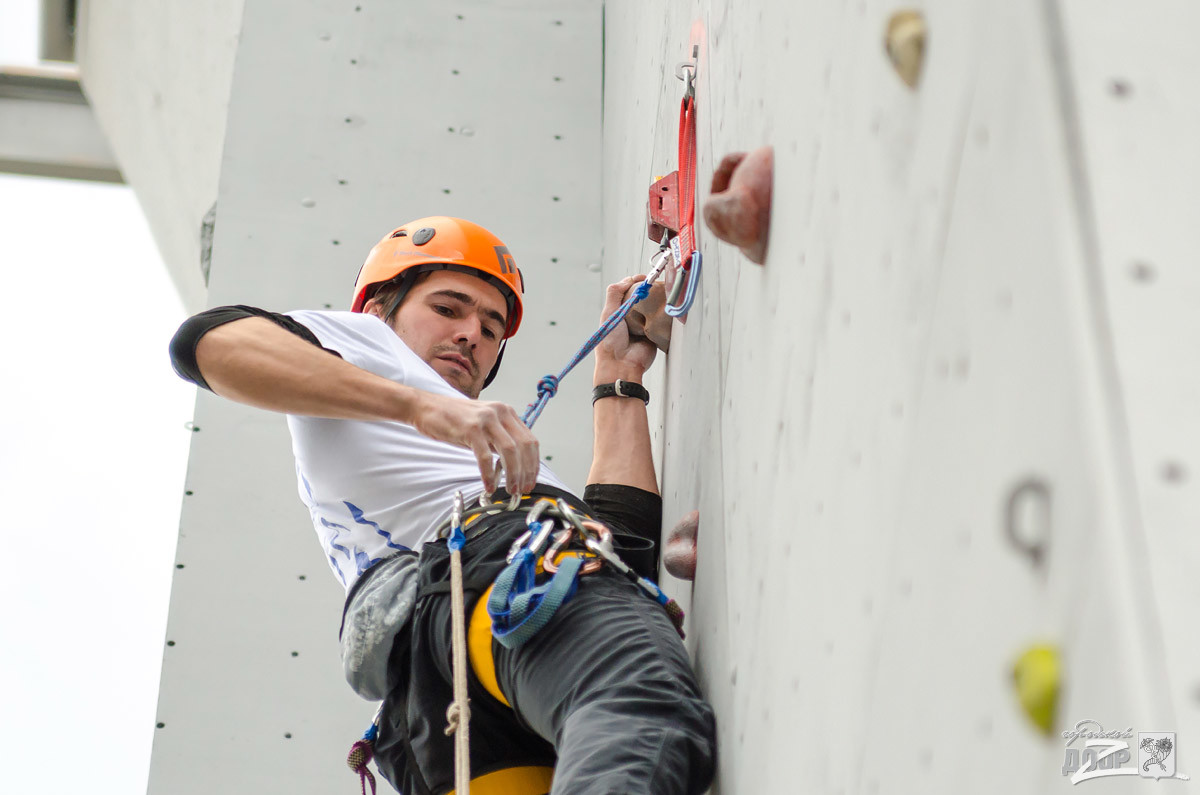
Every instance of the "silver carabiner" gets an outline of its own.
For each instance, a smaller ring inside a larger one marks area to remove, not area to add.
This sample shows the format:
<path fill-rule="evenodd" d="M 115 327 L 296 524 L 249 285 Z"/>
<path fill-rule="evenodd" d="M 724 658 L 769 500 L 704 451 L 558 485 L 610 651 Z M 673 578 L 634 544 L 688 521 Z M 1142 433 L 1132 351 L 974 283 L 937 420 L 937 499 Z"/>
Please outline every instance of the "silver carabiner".
<path fill-rule="evenodd" d="M 591 552 L 595 554 L 627 577 L 631 575 L 636 576 L 632 571 L 616 554 L 612 547 L 611 537 L 599 540 L 591 538 L 585 539 L 585 547 Z"/>
<path fill-rule="evenodd" d="M 538 500 L 532 507 L 527 514 L 526 523 L 527 527 L 531 529 L 540 523 L 541 517 L 554 504 L 547 500 Z"/>
<path fill-rule="evenodd" d="M 543 522 L 537 534 L 529 544 L 528 549 L 532 552 L 535 557 L 541 553 L 552 533 L 555 523 L 553 519 L 548 519 Z"/>
<path fill-rule="evenodd" d="M 532 535 L 532 530 L 527 530 L 512 543 L 506 556 L 506 563 L 512 563 L 521 549 Z"/>
<path fill-rule="evenodd" d="M 649 260 L 651 268 L 645 279 L 645 283 L 652 286 L 662 274 L 666 267 L 668 261 L 671 259 L 672 255 L 669 247 L 664 249 L 660 248 Z"/>
<path fill-rule="evenodd" d="M 512 511 L 518 508 L 522 498 L 521 494 L 517 493 L 515 494 L 510 494 L 510 498 L 505 508 L 507 510 Z M 484 491 L 479 498 L 479 507 L 486 508 L 490 506 L 492 501 L 492 493 Z M 498 461 L 497 464 L 497 474 L 503 473 L 503 463 Z M 507 479 L 505 476 L 506 484 L 507 486 Z"/>
<path fill-rule="evenodd" d="M 685 87 L 686 96 L 694 96 L 694 83 L 697 71 L 699 45 L 693 45 L 691 57 L 691 60 L 677 63 L 675 69 L 675 76 L 681 81 L 685 82 L 686 88 Z"/>
<path fill-rule="evenodd" d="M 586 540 L 588 537 L 588 532 L 583 523 L 582 519 L 571 507 L 565 500 L 559 498 L 555 500 L 555 505 L 564 519 L 577 531 L 581 540 Z"/>

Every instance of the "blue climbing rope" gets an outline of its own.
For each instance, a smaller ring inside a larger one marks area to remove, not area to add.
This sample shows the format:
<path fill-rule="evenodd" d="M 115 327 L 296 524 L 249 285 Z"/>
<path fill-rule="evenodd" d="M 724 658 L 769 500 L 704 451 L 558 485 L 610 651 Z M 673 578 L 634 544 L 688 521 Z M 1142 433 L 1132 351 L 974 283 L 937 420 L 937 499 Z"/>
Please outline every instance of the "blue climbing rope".
<path fill-rule="evenodd" d="M 653 284 L 657 279 L 665 263 L 667 252 L 660 251 L 658 257 L 659 263 L 654 266 L 643 282 L 636 287 L 632 295 L 605 320 L 557 375 L 550 374 L 543 377 L 538 383 L 536 400 L 528 405 L 522 418 L 523 423 L 529 428 L 536 422 L 549 400 L 556 394 L 559 383 L 569 372 L 593 351 L 599 343 L 609 335 L 626 316 L 634 305 L 647 297 Z"/>

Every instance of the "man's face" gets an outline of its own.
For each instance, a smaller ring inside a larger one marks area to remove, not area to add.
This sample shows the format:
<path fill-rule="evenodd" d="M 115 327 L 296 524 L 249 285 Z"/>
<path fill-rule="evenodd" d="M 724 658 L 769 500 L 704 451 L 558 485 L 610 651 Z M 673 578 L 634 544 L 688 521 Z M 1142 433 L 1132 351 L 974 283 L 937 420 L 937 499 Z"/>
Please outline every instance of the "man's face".
<path fill-rule="evenodd" d="M 471 398 L 478 397 L 484 382 L 496 360 L 506 323 L 507 304 L 500 290 L 480 278 L 454 271 L 433 271 L 411 288 L 393 317 L 392 328 L 403 341 L 453 387 Z M 373 307 L 369 304 L 365 310 L 372 312 Z"/>

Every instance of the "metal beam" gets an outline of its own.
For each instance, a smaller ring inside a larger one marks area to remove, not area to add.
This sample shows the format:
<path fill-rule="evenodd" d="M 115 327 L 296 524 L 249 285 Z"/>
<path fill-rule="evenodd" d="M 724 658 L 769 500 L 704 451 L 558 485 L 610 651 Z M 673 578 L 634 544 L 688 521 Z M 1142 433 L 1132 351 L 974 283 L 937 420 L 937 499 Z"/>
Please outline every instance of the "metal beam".
<path fill-rule="evenodd" d="M 76 0 L 42 0 L 40 19 L 40 59 L 50 61 L 75 62 L 75 44 L 77 5 Z"/>
<path fill-rule="evenodd" d="M 125 181 L 80 87 L 77 69 L 73 67 L 20 69 L 7 67 L 0 71 L 0 172 L 115 183 Z"/>

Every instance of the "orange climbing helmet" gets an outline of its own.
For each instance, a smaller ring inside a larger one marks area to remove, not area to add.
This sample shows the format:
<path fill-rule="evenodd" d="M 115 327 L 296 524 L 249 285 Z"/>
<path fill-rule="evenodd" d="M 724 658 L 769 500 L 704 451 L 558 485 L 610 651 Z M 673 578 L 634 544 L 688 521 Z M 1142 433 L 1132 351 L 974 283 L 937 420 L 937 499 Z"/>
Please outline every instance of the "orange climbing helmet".
<path fill-rule="evenodd" d="M 442 216 L 433 216 L 412 221 L 389 232 L 370 252 L 357 277 L 351 311 L 362 312 L 367 301 L 387 282 L 400 283 L 402 295 L 420 273 L 438 270 L 452 270 L 466 273 L 483 279 L 499 289 L 508 304 L 507 325 L 503 338 L 512 337 L 519 328 L 522 316 L 523 278 L 504 242 L 484 227 L 462 219 Z"/>

